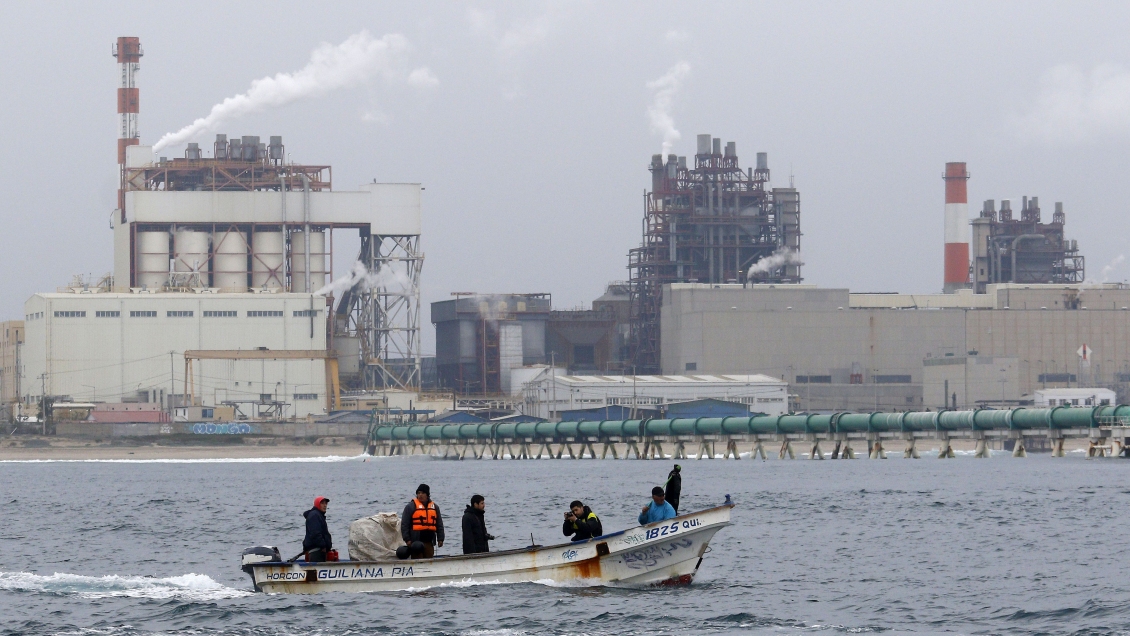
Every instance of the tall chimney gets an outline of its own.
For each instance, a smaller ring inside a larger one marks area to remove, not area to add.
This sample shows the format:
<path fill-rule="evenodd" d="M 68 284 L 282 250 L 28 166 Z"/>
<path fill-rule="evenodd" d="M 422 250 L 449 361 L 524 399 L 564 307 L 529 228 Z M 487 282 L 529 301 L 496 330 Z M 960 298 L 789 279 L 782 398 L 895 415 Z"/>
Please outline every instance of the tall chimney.
<path fill-rule="evenodd" d="M 969 223 L 967 205 L 967 182 L 969 175 L 964 162 L 948 162 L 943 178 L 945 182 L 945 211 L 944 234 L 945 238 L 944 267 L 944 293 L 953 293 L 958 289 L 969 287 Z"/>
<path fill-rule="evenodd" d="M 138 114 L 139 110 L 139 94 L 136 82 L 136 76 L 140 66 L 140 58 L 143 54 L 138 37 L 119 37 L 111 52 L 117 60 L 119 68 L 119 86 L 117 92 L 117 106 L 119 134 L 118 143 L 118 162 L 120 170 L 120 186 L 118 194 L 118 205 L 123 223 L 125 220 L 124 198 L 125 186 L 126 147 L 139 144 Z"/>

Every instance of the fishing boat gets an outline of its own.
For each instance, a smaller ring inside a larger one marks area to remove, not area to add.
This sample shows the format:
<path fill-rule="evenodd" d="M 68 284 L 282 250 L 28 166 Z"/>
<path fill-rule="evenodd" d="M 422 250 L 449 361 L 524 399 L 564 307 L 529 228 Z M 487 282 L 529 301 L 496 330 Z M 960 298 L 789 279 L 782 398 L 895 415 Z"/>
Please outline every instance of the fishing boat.
<path fill-rule="evenodd" d="M 469 555 L 385 561 L 284 562 L 275 547 L 261 546 L 244 550 L 241 569 L 250 575 L 256 591 L 271 593 L 374 592 L 425 588 L 447 584 L 547 582 L 597 586 L 612 584 L 641 585 L 689 584 L 698 570 L 716 532 L 729 524 L 733 504 L 728 498 L 723 505 L 582 541 L 549 546 L 539 546 Z"/>

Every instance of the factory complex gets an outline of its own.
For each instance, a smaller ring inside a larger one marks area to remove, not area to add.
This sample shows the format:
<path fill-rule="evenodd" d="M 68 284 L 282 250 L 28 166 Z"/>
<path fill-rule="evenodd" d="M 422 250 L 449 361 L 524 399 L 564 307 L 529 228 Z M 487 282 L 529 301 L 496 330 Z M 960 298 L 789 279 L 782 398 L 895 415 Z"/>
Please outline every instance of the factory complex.
<path fill-rule="evenodd" d="M 757 153 L 754 167 L 742 167 L 735 142 L 699 134 L 694 157 L 654 155 L 639 238 L 625 239 L 627 280 L 614 282 L 586 309 L 555 310 L 550 293 L 456 294 L 429 307 L 436 345 L 434 358 L 421 350 L 422 185 L 371 182 L 350 190 L 335 190 L 330 165 L 292 163 L 280 137 L 216 135 L 210 149 L 190 142 L 182 156 L 168 158 L 139 140 L 137 73 L 142 52 L 138 38 L 119 38 L 114 51 L 120 68 L 117 208 L 113 211 L 113 273 L 27 298 L 21 320 L 0 324 L 0 419 L 76 434 L 131 435 L 268 432 L 290 422 L 289 436 L 360 430 L 373 423 L 431 419 L 448 422 L 633 420 L 860 411 L 933 411 L 989 408 L 1097 406 L 1127 401 L 1130 384 L 1130 287 L 1087 283 L 1078 241 L 1065 237 L 1066 212 L 1059 201 L 1046 223 L 1037 197 L 983 202 L 976 218 L 969 218 L 966 164 L 946 163 L 938 232 L 945 263 L 939 294 L 857 293 L 803 282 L 800 191 L 772 184 L 767 153 Z M 349 271 L 334 272 L 334 237 L 351 251 L 361 246 Z"/>

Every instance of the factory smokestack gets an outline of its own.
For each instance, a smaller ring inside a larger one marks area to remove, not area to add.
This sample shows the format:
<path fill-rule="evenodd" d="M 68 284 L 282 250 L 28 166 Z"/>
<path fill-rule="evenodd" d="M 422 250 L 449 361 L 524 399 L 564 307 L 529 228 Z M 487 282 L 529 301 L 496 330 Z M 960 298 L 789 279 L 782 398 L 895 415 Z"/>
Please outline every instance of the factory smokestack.
<path fill-rule="evenodd" d="M 127 146 L 139 144 L 138 116 L 139 112 L 139 93 L 136 82 L 136 75 L 140 66 L 140 58 L 143 54 L 138 37 L 119 37 L 112 49 L 112 54 L 117 60 L 119 68 L 119 86 L 117 90 L 117 106 L 119 135 L 118 142 L 118 161 L 121 178 L 118 194 L 118 205 L 123 223 L 125 219 L 124 199 L 125 183 L 126 152 Z"/>
<path fill-rule="evenodd" d="M 944 293 L 953 293 L 958 289 L 969 287 L 969 224 L 967 204 L 967 182 L 969 175 L 964 162 L 948 162 L 943 178 L 945 182 L 945 222 L 944 226 L 945 246 L 944 259 Z"/>

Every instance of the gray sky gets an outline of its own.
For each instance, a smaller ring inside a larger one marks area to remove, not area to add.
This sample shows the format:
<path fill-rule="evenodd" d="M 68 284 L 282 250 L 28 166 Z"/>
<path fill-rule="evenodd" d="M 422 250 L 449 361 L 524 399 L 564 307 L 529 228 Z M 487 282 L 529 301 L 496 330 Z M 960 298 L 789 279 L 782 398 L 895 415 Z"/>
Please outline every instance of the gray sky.
<path fill-rule="evenodd" d="M 149 143 L 206 115 L 214 104 L 247 90 L 254 79 L 302 70 L 320 44 L 336 46 L 360 32 L 402 44 L 368 79 L 339 80 L 342 87 L 227 121 L 214 132 L 282 136 L 293 161 L 333 164 L 336 190 L 373 180 L 424 182 L 424 302 L 448 298 L 451 291 L 553 293 L 557 307 L 581 306 L 599 295 L 608 281 L 626 279 L 626 250 L 638 244 L 648 160 L 664 142 L 647 111 L 667 98 L 677 154 L 691 155 L 697 132 L 735 141 L 744 165 L 766 150 L 775 184 L 786 185 L 791 171 L 801 194 L 805 282 L 864 291 L 936 292 L 942 283 L 943 163 L 968 161 L 971 214 L 983 200 L 1038 195 L 1048 221 L 1054 201 L 1065 201 L 1068 236 L 1079 240 L 1092 279 L 1130 279 L 1128 234 L 1130 106 L 1130 4 L 1073 2 L 757 3 L 471 3 L 335 4 L 329 9 L 306 3 L 129 3 L 5 3 L 0 9 L 0 192 L 0 238 L 0 317 L 19 318 L 28 295 L 66 284 L 74 273 L 104 274 L 113 266 L 109 217 L 116 185 L 116 66 L 109 49 L 118 35 L 140 36 L 145 51 L 140 76 L 142 142 Z M 657 81 L 682 63 L 681 81 L 666 90 Z M 197 138 L 209 149 L 212 132 Z M 179 157 L 183 145 L 161 153 Z"/>

